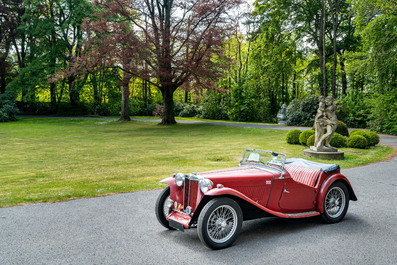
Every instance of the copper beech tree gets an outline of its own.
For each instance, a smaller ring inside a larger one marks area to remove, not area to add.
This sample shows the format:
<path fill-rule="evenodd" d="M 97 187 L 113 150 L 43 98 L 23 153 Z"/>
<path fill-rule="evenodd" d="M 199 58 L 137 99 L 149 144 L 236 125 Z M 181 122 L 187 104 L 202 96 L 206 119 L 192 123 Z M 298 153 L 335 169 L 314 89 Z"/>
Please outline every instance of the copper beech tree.
<path fill-rule="evenodd" d="M 82 52 L 70 66 L 69 74 L 76 74 L 82 71 L 94 71 L 103 67 L 119 67 L 123 72 L 122 85 L 123 83 L 122 118 L 128 119 L 128 98 L 129 94 L 128 83 L 131 77 L 138 78 L 158 88 L 162 94 L 164 110 L 161 124 L 175 124 L 173 95 L 175 91 L 190 82 L 209 88 L 224 70 L 225 62 L 223 45 L 233 28 L 231 17 L 234 8 L 238 7 L 241 0 L 97 0 L 93 2 L 97 9 L 97 13 L 85 23 L 87 34 L 87 40 Z"/>

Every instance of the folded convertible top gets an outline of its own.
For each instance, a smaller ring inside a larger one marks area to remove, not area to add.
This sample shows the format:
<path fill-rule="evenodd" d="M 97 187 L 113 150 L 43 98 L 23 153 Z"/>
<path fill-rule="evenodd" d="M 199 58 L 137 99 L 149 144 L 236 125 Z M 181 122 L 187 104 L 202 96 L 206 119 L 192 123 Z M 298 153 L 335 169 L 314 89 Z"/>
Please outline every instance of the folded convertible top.
<path fill-rule="evenodd" d="M 315 162 L 300 158 L 289 158 L 288 160 L 287 158 L 285 164 L 289 164 L 303 167 L 312 168 L 321 170 L 325 173 L 329 173 L 333 171 L 340 170 L 340 169 L 339 165 L 335 164 L 328 164 Z"/>

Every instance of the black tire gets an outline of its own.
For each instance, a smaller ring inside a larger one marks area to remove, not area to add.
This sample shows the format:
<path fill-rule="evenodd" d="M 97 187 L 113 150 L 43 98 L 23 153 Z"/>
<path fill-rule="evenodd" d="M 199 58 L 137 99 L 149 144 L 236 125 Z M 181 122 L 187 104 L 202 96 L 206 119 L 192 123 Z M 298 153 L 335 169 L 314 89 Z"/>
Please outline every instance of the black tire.
<path fill-rule="evenodd" d="M 164 226 L 165 228 L 170 229 L 172 230 L 173 228 L 169 226 L 169 222 L 166 218 L 165 210 L 166 204 L 170 195 L 170 188 L 169 186 L 165 188 L 159 195 L 156 202 L 155 209 L 156 216 L 160 224 Z M 169 206 L 168 213 L 170 213 L 171 209 Z"/>
<path fill-rule="evenodd" d="M 207 203 L 202 210 L 198 219 L 198 235 L 201 241 L 207 246 L 212 249 L 222 249 L 231 246 L 237 238 L 240 232 L 242 226 L 243 216 L 240 206 L 233 200 L 229 198 L 215 198 Z"/>
<path fill-rule="evenodd" d="M 348 190 L 345 185 L 341 182 L 334 182 L 329 188 L 324 199 L 323 211 L 322 218 L 328 223 L 336 223 L 341 221 L 345 216 L 348 209 L 349 203 L 349 194 Z"/>

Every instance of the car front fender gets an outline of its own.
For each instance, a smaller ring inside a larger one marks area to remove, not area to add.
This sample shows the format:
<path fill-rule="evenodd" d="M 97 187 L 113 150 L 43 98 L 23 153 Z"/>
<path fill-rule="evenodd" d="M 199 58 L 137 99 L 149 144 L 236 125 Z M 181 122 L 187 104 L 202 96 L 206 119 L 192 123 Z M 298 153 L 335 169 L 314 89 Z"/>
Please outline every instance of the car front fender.
<path fill-rule="evenodd" d="M 325 180 L 321 187 L 318 197 L 317 204 L 317 211 L 323 214 L 324 210 L 324 199 L 329 188 L 334 182 L 339 181 L 345 184 L 345 185 L 349 192 L 349 196 L 350 200 L 357 201 L 357 198 L 351 185 L 347 178 L 344 175 L 340 174 L 335 174 Z"/>
<path fill-rule="evenodd" d="M 175 183 L 175 181 L 173 177 L 168 177 L 160 181 L 160 183 L 164 183 L 169 185 L 170 186 Z"/>

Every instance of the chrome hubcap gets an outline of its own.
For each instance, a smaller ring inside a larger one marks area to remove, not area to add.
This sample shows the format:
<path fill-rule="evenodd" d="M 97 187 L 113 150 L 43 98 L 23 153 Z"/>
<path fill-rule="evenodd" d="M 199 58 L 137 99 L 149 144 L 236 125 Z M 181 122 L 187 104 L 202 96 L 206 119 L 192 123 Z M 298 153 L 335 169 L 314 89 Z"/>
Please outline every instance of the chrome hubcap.
<path fill-rule="evenodd" d="M 227 205 L 223 205 L 215 209 L 211 214 L 208 220 L 207 227 L 207 231 L 209 236 L 211 240 L 217 243 L 221 243 L 225 242 L 231 238 L 234 234 L 237 228 L 237 214 L 235 210 L 231 207 Z"/>
<path fill-rule="evenodd" d="M 333 187 L 333 188 L 329 190 L 326 196 L 325 203 L 325 210 L 330 217 L 335 218 L 339 217 L 342 213 L 345 207 L 346 200 L 344 192 L 340 187 Z"/>

